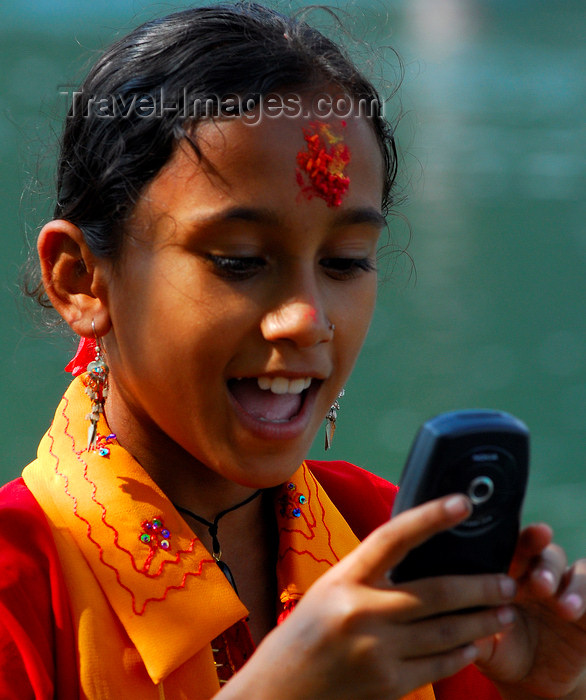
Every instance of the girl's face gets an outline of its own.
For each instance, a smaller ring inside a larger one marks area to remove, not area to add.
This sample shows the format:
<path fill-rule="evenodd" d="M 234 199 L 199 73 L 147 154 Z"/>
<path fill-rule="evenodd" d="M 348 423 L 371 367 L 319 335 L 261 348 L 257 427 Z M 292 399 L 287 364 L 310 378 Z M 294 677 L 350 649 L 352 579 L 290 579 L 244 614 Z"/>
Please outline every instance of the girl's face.
<path fill-rule="evenodd" d="M 300 185 L 296 154 L 307 149 L 304 132 L 315 119 L 266 116 L 254 127 L 237 119 L 199 125 L 196 136 L 203 156 L 200 162 L 187 144 L 180 144 L 172 158 L 147 187 L 134 211 L 122 257 L 112 272 L 108 288 L 108 306 L 112 327 L 105 341 L 111 373 L 111 394 L 106 407 L 110 426 L 137 457 L 161 462 L 170 470 L 179 462 L 249 487 L 267 487 L 284 482 L 299 465 L 352 368 L 368 328 L 376 296 L 375 258 L 381 225 L 382 159 L 372 128 L 365 119 L 328 120 L 329 127 L 342 136 L 351 158 L 344 170 L 351 182 L 339 205 L 330 205 Z"/>

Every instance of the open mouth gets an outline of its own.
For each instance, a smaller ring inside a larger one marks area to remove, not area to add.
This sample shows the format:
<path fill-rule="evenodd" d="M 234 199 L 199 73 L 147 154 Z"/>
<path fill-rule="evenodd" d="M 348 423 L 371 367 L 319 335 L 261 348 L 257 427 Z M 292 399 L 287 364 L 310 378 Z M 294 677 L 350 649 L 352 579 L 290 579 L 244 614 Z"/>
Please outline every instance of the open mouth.
<path fill-rule="evenodd" d="M 259 421 L 273 423 L 287 423 L 297 416 L 301 411 L 311 386 L 317 387 L 320 380 L 309 377 L 291 379 L 284 377 L 266 377 L 260 377 L 233 379 L 228 380 L 228 387 L 235 400 L 245 412 Z"/>

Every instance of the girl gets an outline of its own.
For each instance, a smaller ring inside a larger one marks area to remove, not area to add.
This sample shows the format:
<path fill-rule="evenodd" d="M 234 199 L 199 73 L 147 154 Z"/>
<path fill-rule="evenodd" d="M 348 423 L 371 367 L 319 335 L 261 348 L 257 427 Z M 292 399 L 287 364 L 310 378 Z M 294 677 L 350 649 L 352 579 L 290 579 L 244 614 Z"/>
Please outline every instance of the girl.
<path fill-rule="evenodd" d="M 249 698 L 278 700 L 586 697 L 586 588 L 584 560 L 569 570 L 546 525 L 532 526 L 521 534 L 511 574 L 440 578 L 394 586 L 386 573 L 415 545 L 468 517 L 471 504 L 460 494 L 434 501 L 387 522 L 395 488 L 346 463 L 303 462 L 303 458 L 325 416 L 331 440 L 338 398 L 365 337 L 375 301 L 377 241 L 392 199 L 396 164 L 394 140 L 374 88 L 333 43 L 304 23 L 250 3 L 189 10 L 144 25 L 115 44 L 99 59 L 73 100 L 63 134 L 54 220 L 45 225 L 38 239 L 43 294 L 82 341 L 70 369 L 75 374 L 33 463 L 1 492 L 1 697 L 6 698 Z"/>

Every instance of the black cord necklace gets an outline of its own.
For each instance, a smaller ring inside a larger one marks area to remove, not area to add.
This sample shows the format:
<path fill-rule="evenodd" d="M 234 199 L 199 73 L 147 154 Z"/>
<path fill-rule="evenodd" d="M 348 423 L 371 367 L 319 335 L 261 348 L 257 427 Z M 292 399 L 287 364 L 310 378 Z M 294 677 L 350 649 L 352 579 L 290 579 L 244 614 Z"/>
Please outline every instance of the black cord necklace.
<path fill-rule="evenodd" d="M 243 501 L 235 505 L 220 512 L 212 522 L 194 513 L 188 509 L 177 504 L 173 504 L 177 511 L 189 516 L 207 527 L 212 540 L 212 555 L 221 570 L 233 588 L 237 595 L 239 595 L 234 578 L 230 569 L 226 563 L 221 560 L 222 553 L 220 544 L 218 538 L 218 524 L 221 518 L 233 511 L 248 504 L 256 498 L 263 492 L 261 488 Z"/>

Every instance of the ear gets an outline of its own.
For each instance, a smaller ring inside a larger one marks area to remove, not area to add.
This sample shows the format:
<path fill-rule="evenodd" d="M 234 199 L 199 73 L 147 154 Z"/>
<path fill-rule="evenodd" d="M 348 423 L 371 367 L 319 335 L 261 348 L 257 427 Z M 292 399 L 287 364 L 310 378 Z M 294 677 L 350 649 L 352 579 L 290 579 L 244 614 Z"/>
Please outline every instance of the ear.
<path fill-rule="evenodd" d="M 86 337 L 93 337 L 92 320 L 95 325 L 95 332 L 100 338 L 109 331 L 111 324 L 108 308 L 107 282 L 108 262 L 94 256 L 89 249 L 80 229 L 69 221 L 63 220 L 53 220 L 45 225 L 39 234 L 37 246 L 41 267 L 42 277 L 46 292 L 53 306 L 76 334 Z"/>

